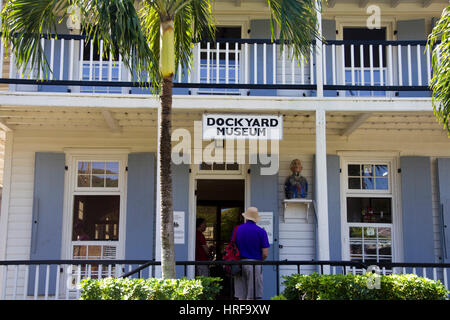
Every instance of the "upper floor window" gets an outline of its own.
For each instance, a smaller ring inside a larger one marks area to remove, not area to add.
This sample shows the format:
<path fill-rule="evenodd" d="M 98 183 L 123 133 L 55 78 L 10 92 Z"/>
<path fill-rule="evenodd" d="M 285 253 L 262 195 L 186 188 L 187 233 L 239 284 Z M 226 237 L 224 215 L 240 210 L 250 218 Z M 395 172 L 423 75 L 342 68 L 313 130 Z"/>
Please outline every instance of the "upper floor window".
<path fill-rule="evenodd" d="M 386 41 L 386 28 L 374 29 L 361 28 L 345 27 L 343 30 L 343 40 L 377 40 Z M 371 47 L 368 45 L 364 45 L 363 50 L 363 63 L 366 68 L 370 66 L 370 58 L 372 53 L 372 61 L 373 67 L 377 68 L 380 67 L 380 53 L 378 44 Z M 351 46 L 346 44 L 345 49 L 345 67 L 352 67 L 352 47 L 353 49 L 353 53 L 354 67 L 358 68 L 362 67 L 361 64 L 361 51 L 359 45 Z M 386 54 L 385 50 L 382 50 L 382 59 L 383 67 L 386 67 Z"/>

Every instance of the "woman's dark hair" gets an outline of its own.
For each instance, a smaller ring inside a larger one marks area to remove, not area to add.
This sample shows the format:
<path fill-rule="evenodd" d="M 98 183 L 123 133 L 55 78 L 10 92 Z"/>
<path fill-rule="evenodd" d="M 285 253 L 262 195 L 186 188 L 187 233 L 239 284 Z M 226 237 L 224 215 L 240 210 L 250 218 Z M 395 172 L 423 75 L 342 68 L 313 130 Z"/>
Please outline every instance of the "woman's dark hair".
<path fill-rule="evenodd" d="M 204 218 L 197 218 L 196 223 L 196 228 L 197 228 L 203 223 L 206 221 Z"/>

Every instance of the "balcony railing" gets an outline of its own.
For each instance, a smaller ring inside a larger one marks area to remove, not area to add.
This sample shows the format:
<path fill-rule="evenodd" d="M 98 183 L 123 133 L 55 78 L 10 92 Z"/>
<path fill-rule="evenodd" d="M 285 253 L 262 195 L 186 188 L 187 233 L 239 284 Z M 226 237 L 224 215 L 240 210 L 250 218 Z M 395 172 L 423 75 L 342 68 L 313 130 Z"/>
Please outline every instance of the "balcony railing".
<path fill-rule="evenodd" d="M 198 43 L 194 45 L 193 63 L 189 70 L 184 70 L 178 65 L 174 81 L 174 94 L 203 94 L 293 96 L 314 96 L 323 91 L 325 96 L 430 96 L 429 86 L 432 76 L 431 53 L 426 47 L 426 41 L 329 41 L 319 45 L 313 44 L 309 54 L 299 59 L 294 59 L 292 46 L 285 45 L 282 51 L 280 43 L 262 39 L 220 39 L 215 42 Z M 47 36 L 42 38 L 41 43 L 52 73 L 39 70 L 16 70 L 13 55 L 7 55 L 2 42 L 0 68 L 3 72 L 0 82 L 11 91 L 84 92 L 103 93 L 150 93 L 149 90 L 142 89 L 133 72 L 127 69 L 122 62 L 122 57 L 113 57 L 102 43 L 98 46 L 91 41 L 85 44 L 85 37 L 78 35 L 61 35 L 57 37 Z M 147 78 L 148 84 L 153 80 Z"/>
<path fill-rule="evenodd" d="M 86 278 L 96 279 L 110 277 L 154 278 L 158 267 L 159 269 L 162 262 L 138 260 L 49 260 L 35 261 L 25 260 L 23 261 L 0 261 L 0 273 L 2 277 L 0 292 L 0 300 L 25 300 L 30 299 L 39 300 L 65 300 L 78 299 L 80 295 L 80 280 Z M 272 281 L 277 283 L 268 283 L 269 279 L 265 279 L 265 285 L 275 286 L 277 296 L 283 290 L 282 277 L 293 274 L 310 274 L 314 272 L 321 274 L 357 274 L 376 271 L 380 274 L 416 274 L 442 283 L 448 291 L 449 287 L 450 264 L 420 263 L 399 263 L 381 262 L 374 266 L 354 261 L 286 261 L 239 261 L 235 262 L 215 261 L 200 262 L 190 261 L 176 261 L 178 277 L 193 275 L 195 265 L 208 265 L 213 268 L 222 270 L 223 266 L 229 264 L 261 265 L 265 268 L 274 269 L 277 275 Z M 232 277 L 223 274 L 223 287 L 232 288 Z M 232 290 L 227 293 L 232 295 Z"/>

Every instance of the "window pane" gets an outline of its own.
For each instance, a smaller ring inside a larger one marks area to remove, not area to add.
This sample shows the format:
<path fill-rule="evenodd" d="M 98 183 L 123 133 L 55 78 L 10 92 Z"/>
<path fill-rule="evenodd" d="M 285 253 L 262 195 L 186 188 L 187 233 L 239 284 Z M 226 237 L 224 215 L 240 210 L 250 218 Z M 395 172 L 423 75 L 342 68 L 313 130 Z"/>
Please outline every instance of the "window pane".
<path fill-rule="evenodd" d="M 90 175 L 78 175 L 78 181 L 77 186 L 80 187 L 90 187 Z"/>
<path fill-rule="evenodd" d="M 85 259 L 87 256 L 87 246 L 83 245 L 77 245 L 73 247 L 73 258 L 76 259 Z"/>
<path fill-rule="evenodd" d="M 238 163 L 234 163 L 232 164 L 227 164 L 226 167 L 227 170 L 239 170 L 239 165 Z"/>
<path fill-rule="evenodd" d="M 377 228 L 371 227 L 367 227 L 369 228 L 365 228 L 364 227 L 365 231 L 364 237 L 369 239 L 371 238 L 375 238 L 375 240 L 377 236 L 376 229 Z"/>
<path fill-rule="evenodd" d="M 118 175 L 107 175 L 106 178 L 106 187 L 118 187 Z"/>
<path fill-rule="evenodd" d="M 362 253 L 362 245 L 360 244 L 352 244 L 350 247 L 350 254 L 353 255 L 361 255 Z"/>
<path fill-rule="evenodd" d="M 214 163 L 213 166 L 213 170 L 225 170 L 225 165 L 223 162 L 222 164 Z"/>
<path fill-rule="evenodd" d="M 378 223 L 392 223 L 391 214 L 391 198 L 367 198 L 347 197 L 347 221 L 350 222 Z"/>
<path fill-rule="evenodd" d="M 88 259 L 100 259 L 102 256 L 101 251 L 101 246 L 97 245 L 89 245 L 88 248 Z"/>
<path fill-rule="evenodd" d="M 86 161 L 81 161 L 79 162 L 78 163 L 78 174 L 90 174 L 91 172 L 91 163 Z"/>
<path fill-rule="evenodd" d="M 105 162 L 93 162 L 92 165 L 92 173 L 95 174 L 104 174 L 105 172 Z"/>
<path fill-rule="evenodd" d="M 392 249 L 391 242 L 383 242 L 385 241 L 378 243 L 379 251 L 379 255 L 387 256 L 391 256 L 392 254 Z"/>
<path fill-rule="evenodd" d="M 360 227 L 350 227 L 350 238 L 361 238 L 362 236 L 362 228 Z"/>
<path fill-rule="evenodd" d="M 200 164 L 200 170 L 210 170 L 212 169 L 212 165 L 210 164 L 208 164 L 204 162 Z"/>
<path fill-rule="evenodd" d="M 388 179 L 386 178 L 378 178 L 375 180 L 376 184 L 376 189 L 379 190 L 388 190 Z"/>
<path fill-rule="evenodd" d="M 380 240 L 385 239 L 391 239 L 391 228 L 385 228 L 382 227 L 378 228 L 378 237 Z"/>
<path fill-rule="evenodd" d="M 363 177 L 362 180 L 362 189 L 369 190 L 373 190 L 374 188 L 373 178 L 369 178 Z"/>
<path fill-rule="evenodd" d="M 388 175 L 388 169 L 387 165 L 375 165 L 375 176 L 382 177 L 387 177 Z"/>
<path fill-rule="evenodd" d="M 118 174 L 119 172 L 119 163 L 117 162 L 106 162 L 106 174 Z"/>
<path fill-rule="evenodd" d="M 74 196 L 73 219 L 73 224 L 72 241 L 90 241 L 113 240 L 118 240 L 119 224 L 120 196 L 81 196 L 78 195 Z"/>
<path fill-rule="evenodd" d="M 361 174 L 360 169 L 360 165 L 348 165 L 348 175 L 351 176 L 358 176 L 358 178 Z"/>
<path fill-rule="evenodd" d="M 365 176 L 373 176 L 373 166 L 371 165 L 366 164 L 362 166 L 362 175 Z"/>
<path fill-rule="evenodd" d="M 105 185 L 105 175 L 95 174 L 96 175 L 92 175 L 92 187 L 104 187 Z"/>
<path fill-rule="evenodd" d="M 349 189 L 361 189 L 361 179 L 359 178 L 349 178 L 348 181 L 349 185 Z"/>

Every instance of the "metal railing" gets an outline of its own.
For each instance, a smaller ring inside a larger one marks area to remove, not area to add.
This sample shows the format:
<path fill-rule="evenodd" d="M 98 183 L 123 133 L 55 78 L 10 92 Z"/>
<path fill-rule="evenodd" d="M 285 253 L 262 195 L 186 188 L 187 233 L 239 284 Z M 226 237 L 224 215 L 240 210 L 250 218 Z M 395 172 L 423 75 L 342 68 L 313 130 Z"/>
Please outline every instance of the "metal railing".
<path fill-rule="evenodd" d="M 151 278 L 157 276 L 160 269 L 161 261 L 131 260 L 44 260 L 38 261 L 22 260 L 20 261 L 0 261 L 1 284 L 0 289 L 0 300 L 31 299 L 55 300 L 62 299 L 68 300 L 80 298 L 80 279 L 89 278 L 96 279 L 100 278 L 115 277 Z M 222 261 L 177 261 L 177 277 L 194 276 L 195 266 L 204 265 L 210 266 L 211 270 L 215 269 L 221 271 L 210 276 L 219 276 L 225 279 L 223 283 L 228 289 L 227 296 L 222 297 L 232 299 L 233 279 L 223 271 L 223 266 L 232 264 L 251 265 L 255 268 L 256 265 L 261 265 L 265 268 L 272 268 L 276 275 L 275 280 L 276 294 L 280 294 L 283 288 L 282 277 L 292 274 L 310 274 L 314 272 L 321 274 L 358 274 L 374 270 L 373 266 L 366 263 L 351 261 L 240 261 L 234 262 Z M 434 280 L 440 280 L 448 291 L 449 288 L 448 277 L 450 273 L 450 264 L 422 263 L 401 263 L 379 262 L 376 266 L 381 274 L 414 274 Z M 266 285 L 269 279 L 264 279 Z"/>
<path fill-rule="evenodd" d="M 219 39 L 214 42 L 194 43 L 193 54 L 194 61 L 189 70 L 184 70 L 178 65 L 174 81 L 174 87 L 181 89 L 180 94 L 201 94 L 314 96 L 319 91 L 329 91 L 330 95 L 349 96 L 378 96 L 401 95 L 401 92 L 409 91 L 419 95 L 428 95 L 430 81 L 432 77 L 431 52 L 426 50 L 426 41 L 327 41 L 319 46 L 313 43 L 309 55 L 294 59 L 292 46 L 287 45 L 282 48 L 279 43 L 264 39 Z M 133 71 L 126 68 L 120 55 L 115 58 L 101 40 L 99 45 L 92 41 L 86 42 L 86 37 L 81 35 L 46 35 L 41 40 L 41 44 L 52 72 L 27 68 L 16 70 L 13 55 L 3 54 L 7 51 L 2 41 L 0 45 L 1 56 L 0 63 L 1 76 L 0 84 L 7 84 L 10 91 L 43 91 L 117 93 L 148 93 L 137 80 Z M 319 82 L 317 70 L 322 70 Z M 147 86 L 153 81 L 147 76 Z M 4 68 L 9 63 L 9 69 Z"/>

